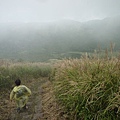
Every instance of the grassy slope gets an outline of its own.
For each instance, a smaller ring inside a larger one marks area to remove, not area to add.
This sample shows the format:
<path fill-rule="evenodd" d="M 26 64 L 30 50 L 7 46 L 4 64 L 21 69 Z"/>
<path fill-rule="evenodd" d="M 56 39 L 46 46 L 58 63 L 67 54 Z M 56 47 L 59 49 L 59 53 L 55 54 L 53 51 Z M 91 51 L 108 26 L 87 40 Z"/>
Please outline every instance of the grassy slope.
<path fill-rule="evenodd" d="M 47 82 L 44 86 L 42 86 L 43 91 L 41 92 L 42 96 L 42 102 L 43 106 L 44 118 L 52 119 L 52 115 L 56 119 L 64 119 L 77 120 L 81 119 L 92 120 L 92 119 L 97 120 L 114 120 L 119 119 L 119 115 L 120 109 L 119 110 L 120 98 L 119 92 L 120 76 L 120 63 L 119 58 L 113 57 L 109 59 L 106 54 L 106 58 L 99 59 L 99 57 L 94 55 L 95 56 L 87 58 L 87 55 L 80 59 L 68 59 L 60 61 L 56 61 L 56 63 L 54 66 L 55 70 L 51 71 L 51 65 L 53 68 L 53 64 L 35 63 L 12 63 L 1 61 L 1 68 L 0 66 L 1 72 L 0 81 L 2 98 L 4 98 L 4 101 L 1 100 L 1 105 L 0 110 L 2 114 L 10 115 L 8 110 L 6 113 L 6 109 L 9 109 L 10 105 L 8 100 L 10 91 L 6 91 L 7 95 L 6 98 L 4 92 L 2 94 L 3 87 L 10 88 L 12 84 L 14 79 L 18 77 L 21 79 L 25 79 L 27 83 L 32 85 L 32 78 L 36 78 L 43 77 L 50 77 L 52 81 Z M 36 82 L 37 85 L 37 81 Z"/>
<path fill-rule="evenodd" d="M 65 60 L 60 63 L 56 64 L 55 76 L 54 79 L 56 79 L 52 82 L 54 83 L 54 88 L 58 102 L 63 106 L 66 108 L 67 115 L 69 115 L 69 119 L 72 120 L 82 120 L 80 119 L 87 120 L 115 120 L 120 118 L 119 114 L 120 110 L 119 108 L 120 100 L 119 102 L 120 96 L 119 97 L 120 71 L 120 63 L 119 59 L 115 58 L 108 60 L 110 59 L 95 59 L 97 58 L 92 59 L 86 58 L 82 58 L 84 59 Z"/>
<path fill-rule="evenodd" d="M 42 112 L 42 103 L 41 101 L 42 89 L 41 87 L 43 83 L 47 80 L 48 80 L 48 76 L 50 75 L 51 71 L 51 65 L 47 63 L 24 63 L 14 63 L 10 61 L 2 61 L 4 60 L 0 61 L 0 99 L 0 114 L 1 112 L 0 120 L 11 120 L 16 119 L 14 120 L 19 120 L 24 119 L 22 120 L 31 119 L 42 119 L 42 113 L 39 112 Z M 16 78 L 20 78 L 22 82 L 22 84 L 24 84 L 30 88 L 32 92 L 32 95 L 28 103 L 29 108 L 27 111 L 23 111 L 21 114 L 17 114 L 16 111 L 16 106 L 14 102 L 11 103 L 9 99 L 10 92 L 14 86 L 14 82 Z"/>

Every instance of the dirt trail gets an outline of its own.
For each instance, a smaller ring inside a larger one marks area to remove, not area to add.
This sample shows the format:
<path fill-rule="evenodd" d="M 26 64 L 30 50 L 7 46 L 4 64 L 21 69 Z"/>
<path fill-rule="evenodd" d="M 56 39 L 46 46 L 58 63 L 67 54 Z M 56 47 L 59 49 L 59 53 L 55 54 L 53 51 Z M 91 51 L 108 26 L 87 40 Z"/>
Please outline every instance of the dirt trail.
<path fill-rule="evenodd" d="M 27 110 L 23 110 L 19 113 L 18 114 L 14 105 L 14 109 L 13 107 L 10 112 L 11 112 L 9 116 L 8 120 L 43 120 L 42 117 L 42 106 L 41 97 L 42 89 L 41 85 L 46 81 L 44 80 L 37 80 L 31 84 L 29 88 L 31 89 L 32 93 L 32 94 L 27 104 L 28 108 Z"/>
<path fill-rule="evenodd" d="M 64 111 L 64 107 L 63 109 L 57 102 L 54 94 L 52 82 L 47 79 L 49 78 L 41 78 L 39 79 L 35 79 L 30 81 L 24 82 L 26 83 L 25 85 L 31 89 L 32 93 L 32 94 L 27 104 L 28 108 L 27 110 L 24 110 L 19 113 L 17 113 L 16 108 L 15 102 L 13 102 L 11 103 L 9 99 L 9 92 L 11 91 L 6 91 L 6 93 L 2 93 L 2 94 L 1 98 L 4 98 L 2 99 L 0 99 L 0 120 L 68 120 L 68 119 Z"/>

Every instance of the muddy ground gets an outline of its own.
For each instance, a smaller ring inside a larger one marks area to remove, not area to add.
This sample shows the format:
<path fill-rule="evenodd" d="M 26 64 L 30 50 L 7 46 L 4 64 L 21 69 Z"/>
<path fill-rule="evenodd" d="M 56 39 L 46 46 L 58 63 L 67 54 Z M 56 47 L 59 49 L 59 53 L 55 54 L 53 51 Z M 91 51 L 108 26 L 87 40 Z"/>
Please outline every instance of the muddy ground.
<path fill-rule="evenodd" d="M 67 120 L 67 117 L 64 112 L 62 107 L 59 106 L 55 99 L 54 93 L 53 91 L 51 82 L 47 79 L 49 78 L 42 78 L 38 79 L 29 81 L 26 83 L 24 84 L 27 86 L 31 89 L 32 93 L 31 98 L 30 96 L 29 100 L 27 104 L 28 108 L 29 109 L 23 110 L 19 113 L 17 113 L 16 108 L 14 101 L 12 102 L 10 102 L 9 98 L 10 90 L 6 90 L 3 92 L 1 92 L 0 101 L 0 120 Z"/>

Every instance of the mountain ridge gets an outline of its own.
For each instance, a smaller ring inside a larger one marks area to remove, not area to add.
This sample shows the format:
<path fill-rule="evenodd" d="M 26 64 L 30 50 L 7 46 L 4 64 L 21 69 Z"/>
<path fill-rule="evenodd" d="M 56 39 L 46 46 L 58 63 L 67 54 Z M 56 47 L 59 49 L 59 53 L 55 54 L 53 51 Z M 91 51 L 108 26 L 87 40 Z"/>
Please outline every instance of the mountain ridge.
<path fill-rule="evenodd" d="M 106 18 L 101 20 L 92 20 L 84 23 L 72 20 L 65 20 L 57 22 L 45 23 L 23 23 L 17 24 L 19 23 L 9 24 L 11 23 L 5 24 L 0 24 L 0 58 L 18 59 L 38 61 L 42 61 L 54 58 L 60 59 L 64 56 L 61 56 L 62 53 L 77 52 L 91 52 L 95 49 L 97 48 L 98 44 L 101 45 L 102 49 L 106 48 L 109 46 L 110 42 L 116 43 L 116 45 L 115 50 L 119 50 L 120 42 L 120 26 L 119 19 L 120 21 L 120 16 L 117 17 L 110 18 Z"/>

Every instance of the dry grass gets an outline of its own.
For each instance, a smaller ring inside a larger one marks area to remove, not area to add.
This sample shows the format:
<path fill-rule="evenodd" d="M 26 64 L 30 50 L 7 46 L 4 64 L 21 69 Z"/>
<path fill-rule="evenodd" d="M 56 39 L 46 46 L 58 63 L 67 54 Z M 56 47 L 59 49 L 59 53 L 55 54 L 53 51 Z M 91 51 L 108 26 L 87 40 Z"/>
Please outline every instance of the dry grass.
<path fill-rule="evenodd" d="M 42 107 L 43 111 L 44 115 L 43 113 L 43 119 L 46 120 L 44 119 L 51 120 L 67 120 L 68 117 L 63 110 L 63 107 L 60 106 L 56 101 L 56 100 L 53 90 L 53 86 L 51 82 L 49 81 L 47 81 L 42 87 L 43 91 L 42 96 L 42 103 L 43 109 Z"/>
<path fill-rule="evenodd" d="M 74 120 L 103 120 L 114 120 L 118 119 L 120 111 L 119 104 L 120 106 L 120 96 L 119 91 L 120 93 L 120 86 L 119 88 L 120 82 L 120 61 L 118 58 L 104 59 L 95 58 L 91 59 L 90 59 L 86 57 L 85 58 L 79 59 L 74 59 L 64 60 L 56 65 L 55 68 L 55 75 L 53 83 L 54 83 L 54 90 L 56 94 L 57 100 L 67 109 L 65 109 L 70 117 L 69 119 Z"/>
<path fill-rule="evenodd" d="M 44 64 L 46 63 L 27 63 L 29 62 L 24 63 L 23 61 L 23 63 L 19 62 L 21 63 L 16 62 L 18 63 L 13 63 L 9 61 L 0 61 L 0 89 L 5 88 L 11 89 L 9 88 L 13 85 L 11 84 L 15 82 L 13 81 L 18 78 L 23 79 L 27 81 L 29 81 L 29 79 L 43 77 L 48 77 L 50 75 L 51 71 L 51 65 L 48 63 Z"/>

